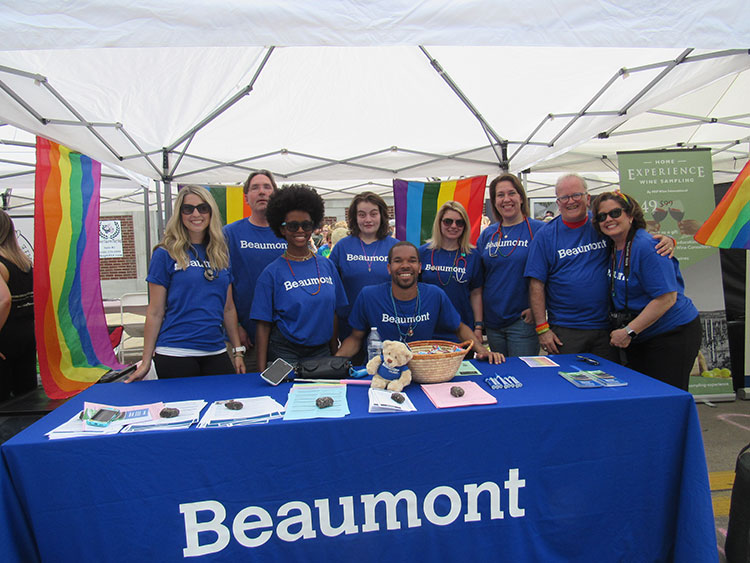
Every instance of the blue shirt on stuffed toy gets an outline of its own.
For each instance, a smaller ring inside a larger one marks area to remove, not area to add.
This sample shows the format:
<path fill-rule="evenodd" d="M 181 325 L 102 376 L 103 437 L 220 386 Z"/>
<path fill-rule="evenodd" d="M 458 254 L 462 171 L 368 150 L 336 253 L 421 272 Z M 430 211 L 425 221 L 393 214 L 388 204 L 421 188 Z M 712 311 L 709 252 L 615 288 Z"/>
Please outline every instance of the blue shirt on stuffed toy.
<path fill-rule="evenodd" d="M 378 374 L 385 379 L 396 379 L 400 378 L 401 374 L 408 369 L 409 369 L 408 365 L 398 366 L 394 366 L 392 367 L 386 364 L 385 359 L 381 352 L 381 363 L 378 369 Z"/>

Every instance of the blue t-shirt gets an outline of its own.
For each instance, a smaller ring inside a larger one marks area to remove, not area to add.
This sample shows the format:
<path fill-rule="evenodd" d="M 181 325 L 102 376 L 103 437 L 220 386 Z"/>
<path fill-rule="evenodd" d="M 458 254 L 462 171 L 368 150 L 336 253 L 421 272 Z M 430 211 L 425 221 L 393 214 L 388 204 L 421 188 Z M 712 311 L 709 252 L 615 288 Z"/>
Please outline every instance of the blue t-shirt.
<path fill-rule="evenodd" d="M 266 266 L 281 255 L 287 247 L 286 241 L 277 237 L 269 227 L 259 227 L 252 224 L 247 217 L 224 226 L 224 234 L 227 241 L 233 278 L 233 297 L 237 311 L 239 322 L 247 332 L 251 341 L 255 340 L 255 322 L 250 319 L 250 312 L 257 279 Z"/>
<path fill-rule="evenodd" d="M 606 240 L 593 228 L 590 213 L 585 223 L 577 228 L 571 228 L 564 224 L 560 216 L 549 222 L 544 228 L 539 230 L 531 244 L 524 275 L 542 281 L 545 285 L 547 314 L 549 323 L 576 329 L 605 329 L 609 327 L 608 318 L 609 304 L 607 270 L 609 254 Z"/>
<path fill-rule="evenodd" d="M 492 329 L 500 329 L 518 321 L 523 311 L 529 307 L 528 280 L 523 276 L 529 254 L 530 244 L 537 232 L 547 224 L 541 221 L 530 219 L 528 224 L 524 221 L 516 225 L 505 227 L 498 231 L 499 223 L 494 223 L 483 230 L 477 241 L 477 252 L 481 257 L 482 272 L 484 277 L 483 292 L 483 309 L 485 326 Z"/>
<path fill-rule="evenodd" d="M 444 337 L 436 335 L 446 335 L 444 339 L 457 342 L 456 332 L 461 322 L 458 313 L 443 290 L 430 284 L 418 283 L 419 305 L 416 298 L 406 301 L 392 300 L 391 281 L 364 288 L 355 302 L 350 315 L 350 323 L 353 329 L 369 332 L 370 327 L 377 327 L 382 340 L 391 340 L 409 342 Z M 410 327 L 413 334 L 408 335 Z"/>
<path fill-rule="evenodd" d="M 677 292 L 677 299 L 674 305 L 669 309 L 654 323 L 638 335 L 636 342 L 646 340 L 654 336 L 668 332 L 693 320 L 699 313 L 690 299 L 684 295 L 684 282 L 680 272 L 678 260 L 658 255 L 654 247 L 659 243 L 643 229 L 639 229 L 633 239 L 630 254 L 630 269 L 626 284 L 623 251 L 617 251 L 615 257 L 615 293 L 613 301 L 616 310 L 625 310 L 625 293 L 627 287 L 627 308 L 632 311 L 640 311 L 653 299 L 666 293 Z M 612 262 L 606 272 L 611 276 Z"/>
<path fill-rule="evenodd" d="M 390 366 L 385 362 L 382 352 L 381 354 L 381 363 L 378 369 L 377 374 L 383 378 L 388 380 L 392 380 L 399 379 L 405 370 L 411 369 L 407 365 L 399 366 Z"/>
<path fill-rule="evenodd" d="M 217 278 L 210 282 L 205 278 L 202 263 L 207 266 L 205 246 L 201 244 L 194 244 L 197 256 L 189 252 L 190 262 L 186 270 L 179 269 L 176 262 L 163 247 L 157 247 L 152 256 L 146 282 L 164 286 L 167 290 L 165 315 L 156 342 L 156 347 L 171 347 L 213 352 L 225 349 L 223 330 L 224 312 L 229 286 L 232 280 L 229 268 L 216 272 Z"/>
<path fill-rule="evenodd" d="M 467 254 L 455 250 L 449 251 L 442 249 L 429 249 L 427 243 L 418 248 L 422 270 L 422 281 L 439 287 L 445 291 L 452 303 L 459 313 L 462 322 L 473 329 L 474 316 L 470 300 L 470 294 L 472 290 L 482 286 L 482 280 L 480 260 L 478 254 L 472 251 Z"/>
<path fill-rule="evenodd" d="M 330 341 L 333 335 L 333 325 L 334 313 L 341 315 L 348 305 L 344 289 L 336 269 L 329 260 L 315 256 L 305 261 L 288 261 L 283 257 L 279 257 L 264 269 L 257 281 L 251 312 L 251 319 L 275 323 L 285 338 L 292 342 L 306 346 L 318 346 Z M 320 291 L 314 295 L 319 286 L 320 279 Z"/>
<path fill-rule="evenodd" d="M 363 243 L 359 237 L 347 236 L 335 244 L 329 258 L 338 270 L 345 289 L 349 305 L 346 316 L 364 287 L 385 282 L 391 279 L 387 269 L 387 256 L 390 249 L 399 241 L 391 237 L 387 237 L 368 244 Z M 343 340 L 350 334 L 351 330 L 344 317 L 339 324 L 339 338 Z"/>

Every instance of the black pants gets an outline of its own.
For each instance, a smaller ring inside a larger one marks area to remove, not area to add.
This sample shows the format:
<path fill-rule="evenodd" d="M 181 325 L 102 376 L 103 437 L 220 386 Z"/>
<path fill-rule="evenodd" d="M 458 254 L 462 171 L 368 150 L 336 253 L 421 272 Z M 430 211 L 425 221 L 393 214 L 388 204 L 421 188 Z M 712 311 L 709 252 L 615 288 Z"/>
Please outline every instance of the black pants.
<path fill-rule="evenodd" d="M 35 389 L 37 385 L 36 343 L 34 333 L 34 325 L 33 318 L 26 322 L 12 327 L 8 326 L 4 327 L 3 335 L 0 339 L 0 351 L 6 356 L 5 360 L 0 359 L 0 401 L 7 400 L 12 396 L 16 397 Z"/>
<path fill-rule="evenodd" d="M 689 375 L 700 347 L 702 336 L 702 330 L 699 315 L 694 320 L 671 331 L 653 337 L 643 342 L 638 342 L 638 338 L 634 339 L 626 350 L 627 366 L 632 369 L 679 388 L 688 391 Z"/>
<path fill-rule="evenodd" d="M 215 375 L 232 374 L 235 372 L 233 364 L 229 357 L 228 353 L 223 352 L 218 354 L 207 356 L 183 357 L 169 356 L 157 354 L 154 355 L 154 362 L 157 373 L 159 379 L 201 376 L 206 375 Z"/>
<path fill-rule="evenodd" d="M 612 361 L 617 361 L 617 352 L 610 344 L 610 329 L 579 329 L 564 327 L 557 325 L 550 325 L 550 328 L 563 343 L 562 346 L 558 346 L 560 354 L 571 354 L 590 353 Z"/>

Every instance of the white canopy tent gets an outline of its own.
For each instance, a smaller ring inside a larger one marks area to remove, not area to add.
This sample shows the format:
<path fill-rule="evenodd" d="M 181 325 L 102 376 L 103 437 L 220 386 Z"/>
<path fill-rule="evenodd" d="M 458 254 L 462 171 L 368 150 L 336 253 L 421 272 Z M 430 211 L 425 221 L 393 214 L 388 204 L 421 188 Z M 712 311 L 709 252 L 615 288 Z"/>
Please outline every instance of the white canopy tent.
<path fill-rule="evenodd" d="M 750 23 L 743 1 L 691 2 L 654 7 L 651 2 L 630 2 L 627 11 L 607 2 L 581 4 L 573 0 L 536 1 L 519 8 L 515 3 L 480 0 L 472 2 L 320 2 L 303 6 L 296 2 L 165 2 L 156 6 L 146 2 L 34 2 L 11 0 L 0 7 L 0 121 L 55 140 L 102 161 L 164 183 L 238 183 L 256 168 L 270 168 L 282 182 L 307 182 L 319 187 L 327 198 L 372 188 L 386 194 L 390 178 L 447 177 L 529 171 L 532 183 L 538 170 L 541 188 L 562 171 L 571 170 L 616 182 L 616 150 L 680 146 L 712 146 L 718 170 L 735 171 L 747 159 L 750 121 L 747 98 L 750 56 L 741 46 Z M 0 192 L 13 182 L 1 177 Z"/>

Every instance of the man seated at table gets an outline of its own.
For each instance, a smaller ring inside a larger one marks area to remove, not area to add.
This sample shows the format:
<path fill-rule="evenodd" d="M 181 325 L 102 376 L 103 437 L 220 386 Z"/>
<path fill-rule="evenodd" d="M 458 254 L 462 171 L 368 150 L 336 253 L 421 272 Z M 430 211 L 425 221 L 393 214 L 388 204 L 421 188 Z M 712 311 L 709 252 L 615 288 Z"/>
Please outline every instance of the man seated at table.
<path fill-rule="evenodd" d="M 487 359 L 492 363 L 501 363 L 505 359 L 503 355 L 486 349 L 468 326 L 461 322 L 459 314 L 443 290 L 433 284 L 417 283 L 418 276 L 421 271 L 421 265 L 417 248 L 411 242 L 399 242 L 392 247 L 388 255 L 387 268 L 392 281 L 365 287 L 357 298 L 349 317 L 349 322 L 353 330 L 340 346 L 337 355 L 351 357 L 359 351 L 366 335 L 371 327 L 376 327 L 382 340 L 393 340 L 407 342 L 432 339 L 436 334 L 441 337 L 446 334 L 454 335 L 461 341 L 472 340 L 477 359 Z"/>

